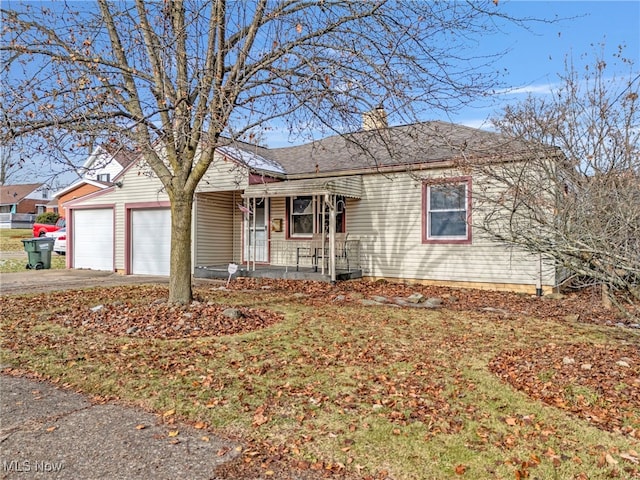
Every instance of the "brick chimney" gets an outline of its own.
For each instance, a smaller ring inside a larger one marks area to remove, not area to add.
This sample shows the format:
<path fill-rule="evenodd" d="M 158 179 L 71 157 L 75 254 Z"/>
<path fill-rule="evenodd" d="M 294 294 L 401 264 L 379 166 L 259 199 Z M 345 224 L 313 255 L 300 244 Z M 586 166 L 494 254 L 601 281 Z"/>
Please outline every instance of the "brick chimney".
<path fill-rule="evenodd" d="M 363 113 L 362 118 L 362 129 L 365 131 L 387 128 L 388 127 L 387 116 L 385 109 L 381 106 L 370 111 Z"/>

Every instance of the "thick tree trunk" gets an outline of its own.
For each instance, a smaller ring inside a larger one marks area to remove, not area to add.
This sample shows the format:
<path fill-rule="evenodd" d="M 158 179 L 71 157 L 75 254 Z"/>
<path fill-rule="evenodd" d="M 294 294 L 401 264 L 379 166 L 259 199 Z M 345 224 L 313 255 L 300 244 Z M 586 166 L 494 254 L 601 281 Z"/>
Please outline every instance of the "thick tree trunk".
<path fill-rule="evenodd" d="M 186 305 L 192 301 L 191 269 L 191 235 L 193 195 L 184 194 L 174 196 L 171 203 L 171 248 L 169 294 L 169 303 Z"/>

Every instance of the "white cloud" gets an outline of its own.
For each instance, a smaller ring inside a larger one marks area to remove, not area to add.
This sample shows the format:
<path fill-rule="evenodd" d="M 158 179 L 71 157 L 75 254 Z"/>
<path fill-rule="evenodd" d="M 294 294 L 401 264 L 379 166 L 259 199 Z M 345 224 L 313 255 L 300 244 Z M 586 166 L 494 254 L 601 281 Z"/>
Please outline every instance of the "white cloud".
<path fill-rule="evenodd" d="M 536 85 L 529 85 L 517 87 L 513 87 L 500 90 L 496 91 L 496 95 L 512 95 L 535 94 L 549 94 L 557 88 L 557 84 L 551 83 L 546 84 Z"/>

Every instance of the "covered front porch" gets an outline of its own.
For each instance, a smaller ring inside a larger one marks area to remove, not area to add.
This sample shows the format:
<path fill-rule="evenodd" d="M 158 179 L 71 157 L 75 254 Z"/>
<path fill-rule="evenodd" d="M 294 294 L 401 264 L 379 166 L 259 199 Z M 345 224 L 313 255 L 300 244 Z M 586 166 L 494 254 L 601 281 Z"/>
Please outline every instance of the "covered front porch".
<path fill-rule="evenodd" d="M 339 281 L 362 276 L 361 257 L 361 242 L 357 237 L 349 234 L 346 213 L 347 205 L 359 200 L 361 195 L 361 178 L 357 177 L 323 178 L 250 183 L 242 190 L 199 193 L 196 198 L 194 229 L 194 276 L 198 278 L 228 278 L 229 265 L 237 265 L 235 276 Z"/>
<path fill-rule="evenodd" d="M 311 278 L 332 281 L 362 277 L 360 240 L 349 236 L 346 219 L 347 202 L 360 200 L 362 179 L 358 176 L 275 181 L 256 181 L 247 186 L 242 194 L 244 205 L 240 207 L 244 213 L 243 274 L 247 276 L 281 278 Z"/>

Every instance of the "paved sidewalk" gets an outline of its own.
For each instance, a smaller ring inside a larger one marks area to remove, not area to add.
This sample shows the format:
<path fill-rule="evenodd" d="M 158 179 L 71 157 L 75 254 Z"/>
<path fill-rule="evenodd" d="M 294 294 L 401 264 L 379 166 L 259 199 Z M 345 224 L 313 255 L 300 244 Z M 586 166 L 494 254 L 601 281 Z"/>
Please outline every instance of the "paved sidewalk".
<path fill-rule="evenodd" d="M 0 375 L 0 479 L 67 479 L 71 480 L 186 479 L 214 479 L 214 468 L 240 454 L 235 445 L 200 430 L 184 425 L 164 425 L 161 417 L 141 410 L 114 404 L 94 404 L 85 396 L 57 388 L 50 384 L 27 379 Z"/>
<path fill-rule="evenodd" d="M 169 425 L 164 423 L 161 416 L 114 403 L 94 404 L 86 396 L 58 388 L 49 383 L 0 374 L 0 479 L 32 479 L 105 480 L 172 479 L 207 480 L 215 479 L 214 472 L 216 466 L 237 456 L 236 445 L 207 432 L 184 425 Z M 168 278 L 138 275 L 126 276 L 114 273 L 88 270 L 31 270 L 23 272 L 0 274 L 0 294 L 17 294 L 69 289 L 146 283 L 155 284 L 168 282 Z"/>

